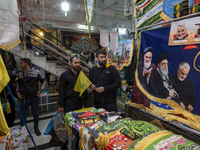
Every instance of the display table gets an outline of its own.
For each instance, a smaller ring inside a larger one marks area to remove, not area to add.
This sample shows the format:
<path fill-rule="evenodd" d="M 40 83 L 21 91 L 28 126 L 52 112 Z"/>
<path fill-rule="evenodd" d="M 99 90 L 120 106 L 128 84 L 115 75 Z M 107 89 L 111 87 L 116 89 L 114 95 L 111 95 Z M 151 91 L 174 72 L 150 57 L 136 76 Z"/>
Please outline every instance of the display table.
<path fill-rule="evenodd" d="M 130 99 L 128 96 L 130 95 L 124 92 L 121 92 L 121 96 L 119 97 L 117 97 L 117 102 L 116 100 L 117 107 L 117 111 L 120 112 L 125 112 L 126 103 L 131 100 Z"/>
<path fill-rule="evenodd" d="M 29 139 L 29 135 L 27 130 L 25 126 L 21 127 L 22 126 L 14 126 L 10 128 L 11 139 L 12 145 L 12 149 L 15 150 L 28 150 L 28 148 L 27 143 Z"/>
<path fill-rule="evenodd" d="M 79 136 L 79 148 L 86 150 L 90 149 L 115 150 L 121 149 L 128 150 L 137 149 L 135 150 L 150 149 L 182 149 L 180 148 L 187 149 L 200 149 L 200 145 L 197 144 L 179 135 L 177 135 L 167 130 L 163 130 L 159 125 L 153 125 L 149 123 L 144 121 L 134 120 L 130 118 L 119 118 L 119 116 L 113 114 L 103 110 L 104 109 L 98 110 L 92 107 L 93 108 L 88 108 L 70 112 L 65 115 L 65 122 L 67 130 L 68 130 L 69 134 L 73 133 L 73 129 L 78 132 L 77 136 Z"/>
<path fill-rule="evenodd" d="M 6 135 L 2 136 L 4 135 L 0 136 L 0 149 L 3 150 L 10 150 L 11 146 L 11 143 L 9 146 L 9 142 L 8 137 L 10 136 Z"/>
<path fill-rule="evenodd" d="M 199 144 L 200 144 L 200 132 L 186 126 L 180 123 L 175 121 L 169 122 L 165 121 L 164 118 L 154 115 L 145 111 L 145 110 L 131 106 L 130 104 L 126 104 L 126 116 L 131 118 L 135 120 L 141 120 L 149 122 L 153 124 L 159 124 L 162 128 L 173 132 L 174 133 L 179 134 L 190 140 L 191 140 Z"/>

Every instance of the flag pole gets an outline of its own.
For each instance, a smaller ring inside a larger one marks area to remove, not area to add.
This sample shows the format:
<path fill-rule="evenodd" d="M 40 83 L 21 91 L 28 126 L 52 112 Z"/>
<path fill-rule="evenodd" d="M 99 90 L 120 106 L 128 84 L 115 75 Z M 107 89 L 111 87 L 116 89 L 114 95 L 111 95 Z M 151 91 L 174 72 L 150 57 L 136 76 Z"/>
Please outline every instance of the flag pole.
<path fill-rule="evenodd" d="M 29 134 L 34 145 L 36 150 L 38 150 L 38 149 L 34 140 L 30 132 L 26 123 L 20 110 L 13 95 L 11 90 L 10 89 L 9 85 L 7 83 L 7 88 L 10 94 L 17 109 L 24 124 Z"/>

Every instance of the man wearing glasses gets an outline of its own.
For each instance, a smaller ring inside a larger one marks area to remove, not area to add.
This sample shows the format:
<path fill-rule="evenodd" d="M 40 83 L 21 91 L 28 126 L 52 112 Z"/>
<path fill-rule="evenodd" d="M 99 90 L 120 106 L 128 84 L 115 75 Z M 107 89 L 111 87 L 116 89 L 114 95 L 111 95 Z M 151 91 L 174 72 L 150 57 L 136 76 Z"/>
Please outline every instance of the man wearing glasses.
<path fill-rule="evenodd" d="M 194 108 L 195 104 L 195 91 L 193 83 L 189 80 L 185 78 L 188 76 L 190 70 L 190 66 L 187 62 L 183 62 L 181 63 L 180 63 L 178 68 L 177 70 L 177 74 L 172 77 L 172 82 L 175 89 L 179 95 L 179 99 L 178 97 L 177 101 L 181 106 L 182 107 L 190 112 L 192 112 Z"/>

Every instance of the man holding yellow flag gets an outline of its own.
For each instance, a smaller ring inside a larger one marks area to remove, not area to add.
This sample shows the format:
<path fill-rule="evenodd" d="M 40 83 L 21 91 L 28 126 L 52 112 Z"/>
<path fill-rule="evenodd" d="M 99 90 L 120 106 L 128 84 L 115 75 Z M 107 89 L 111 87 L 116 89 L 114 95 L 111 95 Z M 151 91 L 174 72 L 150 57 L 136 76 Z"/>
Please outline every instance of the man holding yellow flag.
<path fill-rule="evenodd" d="M 83 98 L 87 97 L 87 92 L 84 93 L 84 91 L 88 88 L 91 83 L 83 73 L 84 72 L 80 72 L 80 59 L 76 56 L 70 58 L 70 64 L 71 68 L 61 74 L 59 84 L 59 102 L 58 100 L 59 107 L 58 112 L 65 112 L 63 113 L 69 112 L 75 110 L 81 109 L 83 105 L 83 101 L 82 103 Z M 83 97 L 82 95 L 83 93 Z"/>
<path fill-rule="evenodd" d="M 80 73 L 80 59 L 76 56 L 74 56 L 70 58 L 70 69 L 62 73 L 60 77 L 59 86 L 59 102 L 58 100 L 59 107 L 58 112 L 62 112 L 66 113 L 71 111 L 81 109 L 83 105 L 83 102 L 84 98 L 87 98 L 87 92 L 83 92 L 90 86 L 91 82 L 87 78 L 82 71 Z M 74 136 L 75 135 L 71 142 L 71 148 L 73 149 L 77 149 L 78 144 L 77 143 L 77 138 L 78 134 L 77 132 L 73 132 Z M 64 146 L 60 149 L 65 150 L 67 150 L 67 148 L 68 147 Z"/>

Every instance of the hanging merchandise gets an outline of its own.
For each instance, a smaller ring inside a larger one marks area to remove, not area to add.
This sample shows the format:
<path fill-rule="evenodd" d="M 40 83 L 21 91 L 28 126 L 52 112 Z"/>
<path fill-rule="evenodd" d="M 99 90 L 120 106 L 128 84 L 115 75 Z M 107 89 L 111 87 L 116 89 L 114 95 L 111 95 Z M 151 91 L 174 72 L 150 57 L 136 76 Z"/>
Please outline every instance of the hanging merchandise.
<path fill-rule="evenodd" d="M 20 37 L 19 32 L 19 16 L 17 10 L 18 12 L 17 0 L 8 1 L 6 0 L 1 0 L 0 10 L 0 14 L 4 14 L 5 15 L 0 15 L 0 25 L 1 23 L 0 30 L 1 35 L 0 38 L 0 48 L 2 48 L 4 50 L 9 50 L 16 46 L 17 45 L 21 42 L 19 38 Z"/>
<path fill-rule="evenodd" d="M 100 45 L 103 47 L 107 47 L 109 42 L 109 32 L 105 30 L 100 30 Z"/>
<path fill-rule="evenodd" d="M 117 68 L 115 69 L 122 70 L 124 66 L 125 67 L 126 67 L 130 65 L 132 60 L 133 53 L 133 49 L 134 45 L 133 44 L 133 40 L 122 40 L 117 43 L 117 48 L 115 50 L 111 48 L 111 42 L 109 48 L 108 47 L 107 57 L 107 62 L 111 64 L 115 67 Z"/>
<path fill-rule="evenodd" d="M 91 40 L 88 36 L 82 35 L 80 34 L 73 38 L 72 43 L 72 47 L 70 48 L 72 48 L 78 53 L 92 60 L 92 56 L 94 52 L 94 51 L 98 49 L 98 44 L 97 46 L 96 41 L 93 37 Z M 85 60 L 85 58 L 80 57 L 81 60 Z"/>
<path fill-rule="evenodd" d="M 193 18 L 192 18 L 175 22 L 172 22 L 170 31 L 169 40 L 169 45 L 180 45 L 195 44 L 200 43 L 200 17 L 195 17 Z"/>
<path fill-rule="evenodd" d="M 90 26 L 93 20 L 94 12 L 96 1 L 97 0 L 87 0 L 87 4 L 88 16 L 89 20 L 89 24 Z"/>
<path fill-rule="evenodd" d="M 189 10 L 193 5 L 193 0 L 163 0 L 163 13 L 172 19 L 177 18 L 182 16 L 187 15 L 189 14 Z"/>
<path fill-rule="evenodd" d="M 142 6 L 139 5 L 136 10 L 137 10 L 137 19 L 139 20 L 140 19 L 154 7 L 163 1 L 161 0 L 151 0 L 150 2 L 149 0 L 147 4 L 143 4 Z"/>
<path fill-rule="evenodd" d="M 147 13 L 139 20 L 137 24 L 137 28 L 141 28 L 146 26 L 151 25 L 161 20 L 162 19 L 161 16 L 162 11 L 163 7 L 163 2 L 160 3 L 148 11 L 148 13 Z"/>
<path fill-rule="evenodd" d="M 118 32 L 110 32 L 110 45 L 111 49 L 115 51 L 117 49 L 118 45 Z"/>

